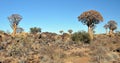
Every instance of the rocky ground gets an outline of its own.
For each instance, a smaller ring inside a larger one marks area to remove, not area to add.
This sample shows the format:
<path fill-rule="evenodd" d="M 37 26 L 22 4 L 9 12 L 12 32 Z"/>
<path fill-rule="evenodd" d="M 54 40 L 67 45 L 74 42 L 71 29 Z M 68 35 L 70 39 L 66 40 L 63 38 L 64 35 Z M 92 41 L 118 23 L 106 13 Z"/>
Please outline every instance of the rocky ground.
<path fill-rule="evenodd" d="M 65 34 L 64 36 L 55 34 L 56 33 L 49 33 L 48 32 L 44 33 L 35 35 L 28 34 L 24 35 L 19 35 L 15 37 L 11 37 L 10 35 L 6 34 L 1 35 L 0 40 L 0 63 L 120 63 L 120 53 L 119 55 L 120 49 L 120 36 L 111 37 L 104 35 L 96 35 L 94 40 L 89 44 L 87 44 L 79 42 L 72 41 L 69 37 L 69 35 Z"/>

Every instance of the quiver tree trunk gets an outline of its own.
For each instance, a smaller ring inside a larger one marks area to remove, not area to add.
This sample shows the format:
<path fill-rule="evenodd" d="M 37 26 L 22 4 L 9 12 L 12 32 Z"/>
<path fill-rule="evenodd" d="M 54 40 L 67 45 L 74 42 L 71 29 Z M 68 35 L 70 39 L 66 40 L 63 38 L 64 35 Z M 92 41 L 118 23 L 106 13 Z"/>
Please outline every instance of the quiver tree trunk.
<path fill-rule="evenodd" d="M 16 33 L 17 27 L 17 25 L 15 23 L 13 26 L 13 31 L 12 36 L 14 37 Z"/>
<path fill-rule="evenodd" d="M 88 33 L 90 37 L 91 40 L 93 40 L 93 31 L 91 27 L 88 27 Z"/>
<path fill-rule="evenodd" d="M 113 30 L 110 30 L 109 33 L 110 36 L 114 36 Z"/>

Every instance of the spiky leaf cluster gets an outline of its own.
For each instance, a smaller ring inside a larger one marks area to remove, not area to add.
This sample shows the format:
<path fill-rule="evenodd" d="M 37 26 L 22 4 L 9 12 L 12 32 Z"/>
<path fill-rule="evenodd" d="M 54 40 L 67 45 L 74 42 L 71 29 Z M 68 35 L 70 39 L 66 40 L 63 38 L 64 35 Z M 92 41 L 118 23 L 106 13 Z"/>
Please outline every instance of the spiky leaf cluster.
<path fill-rule="evenodd" d="M 89 27 L 90 25 L 90 27 L 94 27 L 95 25 L 96 24 L 97 24 L 101 21 L 103 21 L 103 19 L 102 15 L 98 12 L 94 10 L 91 10 L 84 12 L 79 16 L 78 15 L 78 20 L 81 21 L 81 22 Z"/>
<path fill-rule="evenodd" d="M 114 20 L 110 20 L 108 23 L 108 26 L 110 30 L 114 30 L 117 29 L 117 24 Z"/>
<path fill-rule="evenodd" d="M 22 15 L 21 17 L 19 14 L 12 14 L 12 15 L 8 17 L 8 19 L 12 28 L 13 28 L 13 26 L 15 23 L 17 26 L 22 19 Z"/>

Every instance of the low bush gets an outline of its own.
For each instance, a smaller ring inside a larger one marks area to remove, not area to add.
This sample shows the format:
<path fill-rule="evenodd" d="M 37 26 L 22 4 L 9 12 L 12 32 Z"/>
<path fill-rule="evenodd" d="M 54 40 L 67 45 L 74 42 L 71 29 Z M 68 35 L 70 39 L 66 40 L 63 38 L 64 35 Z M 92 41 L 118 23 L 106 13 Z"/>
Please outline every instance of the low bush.
<path fill-rule="evenodd" d="M 116 31 L 115 35 L 118 36 L 120 36 L 120 31 Z"/>
<path fill-rule="evenodd" d="M 73 33 L 71 38 L 72 38 L 73 41 L 77 42 L 90 43 L 90 37 L 88 33 L 84 31 L 80 31 Z"/>

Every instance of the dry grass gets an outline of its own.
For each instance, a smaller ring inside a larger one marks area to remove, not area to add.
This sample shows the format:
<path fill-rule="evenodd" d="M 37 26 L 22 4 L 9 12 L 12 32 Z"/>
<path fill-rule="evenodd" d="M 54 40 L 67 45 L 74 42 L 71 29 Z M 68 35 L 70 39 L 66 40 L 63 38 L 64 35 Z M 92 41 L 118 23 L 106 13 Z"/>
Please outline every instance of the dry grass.
<path fill-rule="evenodd" d="M 40 38 L 40 35 L 29 35 L 31 34 L 25 35 L 28 37 L 24 37 L 21 35 L 14 37 L 16 38 L 11 37 L 7 37 L 1 38 L 5 40 L 1 42 L 0 43 L 0 62 L 3 63 L 82 63 L 80 62 L 85 63 L 107 63 L 118 62 L 120 58 L 118 53 L 112 51 L 118 48 L 120 43 L 120 37 L 118 36 L 113 37 L 109 37 L 104 35 L 96 35 L 94 40 L 90 43 L 92 44 L 77 43 L 73 41 L 64 42 L 64 40 L 58 38 L 54 38 L 54 36 L 58 36 L 59 35 L 48 33 L 46 34 L 49 36 L 44 37 L 46 36 Z"/>

